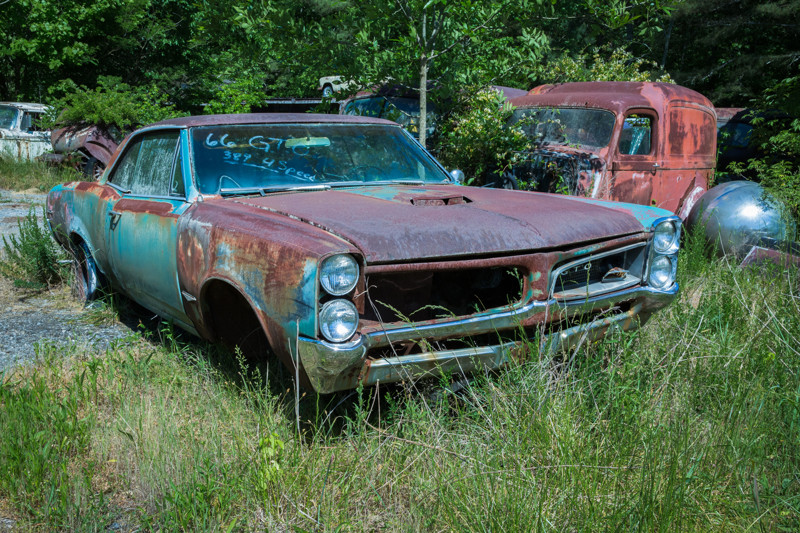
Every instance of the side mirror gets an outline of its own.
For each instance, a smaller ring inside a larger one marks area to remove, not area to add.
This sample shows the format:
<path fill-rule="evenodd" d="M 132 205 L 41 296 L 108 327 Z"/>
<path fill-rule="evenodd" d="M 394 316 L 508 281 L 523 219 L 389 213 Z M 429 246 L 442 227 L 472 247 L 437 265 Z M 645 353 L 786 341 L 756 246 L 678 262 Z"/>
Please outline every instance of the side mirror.
<path fill-rule="evenodd" d="M 455 169 L 450 171 L 450 175 L 452 179 L 455 183 L 459 185 L 463 185 L 465 181 L 465 176 L 464 172 L 458 169 Z"/>

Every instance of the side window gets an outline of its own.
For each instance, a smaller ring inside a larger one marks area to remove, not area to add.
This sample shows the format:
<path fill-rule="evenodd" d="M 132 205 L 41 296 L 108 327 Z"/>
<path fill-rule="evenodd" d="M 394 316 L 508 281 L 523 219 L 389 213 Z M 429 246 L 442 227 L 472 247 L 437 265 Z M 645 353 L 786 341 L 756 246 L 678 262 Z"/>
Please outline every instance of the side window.
<path fill-rule="evenodd" d="M 157 132 L 145 135 L 136 139 L 126 152 L 109 181 L 118 187 L 137 195 L 150 196 L 168 196 L 172 190 L 172 182 L 175 171 L 173 167 L 179 134 L 176 130 L 167 132 Z M 183 186 L 181 177 L 180 189 Z"/>
<path fill-rule="evenodd" d="M 131 191 L 131 185 L 133 181 L 133 177 L 142 143 L 141 137 L 134 140 L 127 148 L 121 160 L 116 166 L 113 173 L 109 179 L 110 183 L 125 191 Z"/>
<path fill-rule="evenodd" d="M 385 99 L 382 97 L 370 97 L 355 100 L 348 103 L 345 108 L 344 114 L 362 116 L 379 117 L 381 113 Z"/>
<path fill-rule="evenodd" d="M 626 117 L 623 126 L 623 130 L 620 136 L 619 153 L 626 155 L 646 155 L 651 152 L 652 134 L 653 125 L 654 121 L 652 117 L 641 114 L 631 114 Z"/>
<path fill-rule="evenodd" d="M 32 132 L 37 131 L 43 131 L 40 125 L 41 120 L 43 115 L 42 113 L 25 113 L 25 117 L 23 119 L 23 130 Z"/>
<path fill-rule="evenodd" d="M 39 126 L 39 122 L 43 114 L 39 113 L 23 112 L 20 127 L 20 131 L 30 132 L 41 131 L 41 127 Z"/>
<path fill-rule="evenodd" d="M 178 131 L 150 133 L 144 138 L 132 184 L 131 191 L 135 194 L 150 196 L 168 196 L 173 170 L 173 166 L 178 138 Z"/>

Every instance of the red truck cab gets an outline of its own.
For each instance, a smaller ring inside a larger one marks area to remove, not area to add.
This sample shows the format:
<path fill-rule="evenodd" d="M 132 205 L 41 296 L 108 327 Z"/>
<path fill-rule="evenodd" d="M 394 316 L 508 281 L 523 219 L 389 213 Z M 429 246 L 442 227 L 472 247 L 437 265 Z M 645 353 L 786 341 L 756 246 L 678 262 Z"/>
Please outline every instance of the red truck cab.
<path fill-rule="evenodd" d="M 716 115 L 712 103 L 702 95 L 690 89 L 669 83 L 647 82 L 578 82 L 538 86 L 525 95 L 509 100 L 515 108 L 512 122 L 520 124 L 525 132 L 534 139 L 535 147 L 512 171 L 521 188 L 545 191 L 556 191 L 595 198 L 656 206 L 674 212 L 685 220 L 696 200 L 707 190 L 714 173 L 716 152 Z"/>

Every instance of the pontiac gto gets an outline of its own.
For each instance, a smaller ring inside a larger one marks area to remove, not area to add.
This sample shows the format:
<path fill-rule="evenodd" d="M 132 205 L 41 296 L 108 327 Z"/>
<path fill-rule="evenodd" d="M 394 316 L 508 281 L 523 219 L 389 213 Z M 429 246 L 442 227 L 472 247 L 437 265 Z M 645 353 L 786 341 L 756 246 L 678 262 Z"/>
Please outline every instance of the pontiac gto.
<path fill-rule="evenodd" d="M 305 385 L 326 392 L 453 371 L 499 367 L 525 350 L 525 337 L 536 337 L 548 353 L 602 336 L 609 329 L 633 330 L 673 299 L 678 289 L 675 279 L 681 221 L 668 212 L 652 207 L 538 193 L 456 186 L 448 173 L 396 123 L 367 117 L 302 114 L 255 114 L 179 118 L 158 123 L 134 132 L 121 144 L 99 182 L 72 182 L 55 187 L 47 197 L 47 217 L 57 240 L 72 252 L 82 298 L 92 299 L 104 281 L 145 307 L 204 339 L 259 348 L 278 357 Z"/>

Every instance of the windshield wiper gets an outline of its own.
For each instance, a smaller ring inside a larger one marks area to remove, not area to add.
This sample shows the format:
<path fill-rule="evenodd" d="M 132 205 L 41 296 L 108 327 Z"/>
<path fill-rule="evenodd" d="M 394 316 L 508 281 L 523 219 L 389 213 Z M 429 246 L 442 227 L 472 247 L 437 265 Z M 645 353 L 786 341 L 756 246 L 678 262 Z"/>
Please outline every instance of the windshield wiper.
<path fill-rule="evenodd" d="M 392 180 L 359 181 L 347 181 L 326 183 L 328 185 L 335 188 L 344 187 L 356 187 L 380 185 L 423 185 L 425 181 L 419 180 L 392 179 Z"/>
<path fill-rule="evenodd" d="M 276 192 L 299 191 L 317 191 L 326 190 L 332 188 L 327 184 L 314 184 L 316 185 L 298 186 L 264 187 L 249 187 L 227 188 L 221 188 L 218 193 L 223 196 L 257 194 L 263 196 L 267 194 Z"/>

